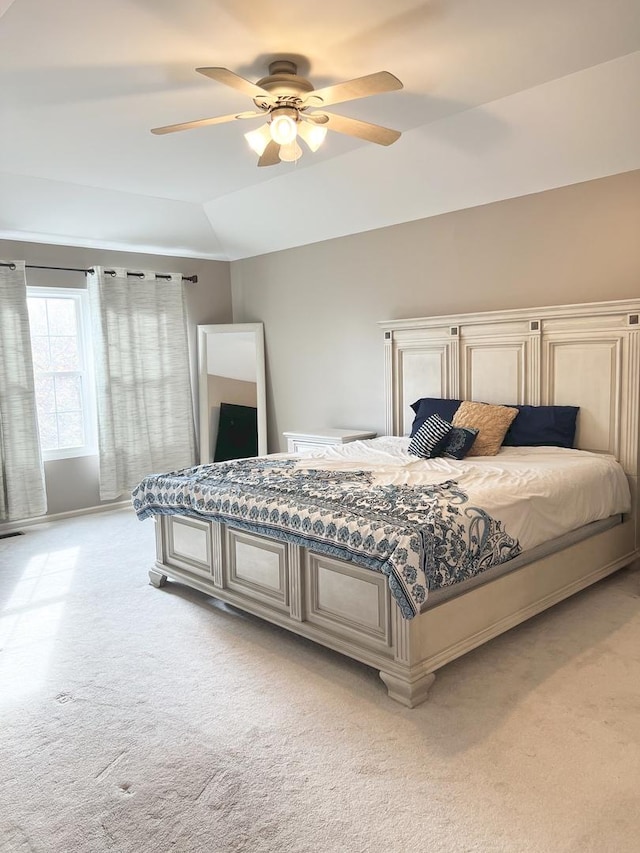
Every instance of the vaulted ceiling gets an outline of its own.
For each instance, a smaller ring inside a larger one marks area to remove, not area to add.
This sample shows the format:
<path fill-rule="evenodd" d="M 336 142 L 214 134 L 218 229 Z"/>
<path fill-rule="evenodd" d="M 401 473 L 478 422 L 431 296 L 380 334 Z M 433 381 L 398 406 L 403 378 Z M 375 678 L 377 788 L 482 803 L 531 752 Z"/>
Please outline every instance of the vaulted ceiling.
<path fill-rule="evenodd" d="M 0 0 L 0 238 L 100 247 L 230 260 L 273 251 L 640 168 L 640 2 L 636 0 L 395 0 L 298 0 L 294 3 L 248 0 Z M 306 152 L 298 162 L 259 169 L 243 137 L 248 122 L 232 122 L 164 136 L 150 135 L 151 127 L 251 109 L 248 97 L 194 72 L 197 66 L 224 66 L 253 81 L 265 76 L 271 59 L 292 58 L 317 88 L 386 69 L 404 81 L 404 89 L 331 107 L 332 111 L 401 130 L 401 139 L 387 148 L 332 132 L 318 153 Z"/>

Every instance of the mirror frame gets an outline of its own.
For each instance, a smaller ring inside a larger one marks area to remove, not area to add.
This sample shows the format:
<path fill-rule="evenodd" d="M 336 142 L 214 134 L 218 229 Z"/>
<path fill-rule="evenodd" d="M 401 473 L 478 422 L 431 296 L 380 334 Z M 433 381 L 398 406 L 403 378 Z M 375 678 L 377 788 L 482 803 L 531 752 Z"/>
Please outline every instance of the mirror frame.
<path fill-rule="evenodd" d="M 267 435 L 266 389 L 264 346 L 264 331 L 262 323 L 248 323 L 246 324 L 210 324 L 197 326 L 198 340 L 199 407 L 199 446 L 200 464 L 212 463 L 213 451 L 211 447 L 210 422 L 210 408 L 208 404 L 208 374 L 207 370 L 208 358 L 209 337 L 214 335 L 253 332 L 255 341 L 256 362 L 258 448 L 258 455 L 268 454 Z"/>

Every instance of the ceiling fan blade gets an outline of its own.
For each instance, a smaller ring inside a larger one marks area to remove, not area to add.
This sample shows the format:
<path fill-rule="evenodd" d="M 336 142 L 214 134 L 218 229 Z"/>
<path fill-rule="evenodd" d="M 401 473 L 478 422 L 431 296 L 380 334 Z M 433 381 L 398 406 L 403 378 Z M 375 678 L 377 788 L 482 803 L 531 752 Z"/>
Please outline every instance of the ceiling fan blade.
<path fill-rule="evenodd" d="M 269 96 L 269 92 L 261 87 L 225 68 L 219 67 L 199 67 L 196 71 L 218 82 L 222 83 L 235 89 L 252 98 Z"/>
<path fill-rule="evenodd" d="M 159 127 L 151 129 L 151 133 L 158 135 L 166 134 L 195 128 L 210 125 L 223 123 L 238 119 L 242 119 L 258 117 L 264 117 L 264 113 L 259 112 L 251 113 L 246 112 L 244 113 L 227 115 L 186 122 L 182 123 Z"/>
<path fill-rule="evenodd" d="M 258 167 L 277 165 L 280 161 L 279 152 L 280 148 L 279 144 L 272 140 L 267 145 L 263 153 L 258 160 Z"/>
<path fill-rule="evenodd" d="M 401 132 L 378 125 L 330 113 L 326 113 L 329 119 L 327 123 L 323 125 L 331 130 L 360 138 L 364 140 L 387 146 L 392 144 L 401 136 Z"/>
<path fill-rule="evenodd" d="M 312 107 L 317 106 L 326 106 L 403 88 L 402 82 L 392 74 L 385 71 L 375 73 L 310 92 L 305 99 L 305 103 Z"/>
<path fill-rule="evenodd" d="M 300 111 L 300 120 L 322 125 L 328 123 L 328 116 L 324 114 L 320 113 L 309 113 Z"/>

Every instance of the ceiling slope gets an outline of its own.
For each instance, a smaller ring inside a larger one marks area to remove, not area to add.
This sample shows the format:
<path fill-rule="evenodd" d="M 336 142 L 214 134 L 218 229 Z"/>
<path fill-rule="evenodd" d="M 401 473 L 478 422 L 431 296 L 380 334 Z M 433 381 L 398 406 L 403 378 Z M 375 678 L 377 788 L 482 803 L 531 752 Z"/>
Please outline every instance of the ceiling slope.
<path fill-rule="evenodd" d="M 0 237 L 219 259 L 246 257 L 638 168 L 639 0 L 426 0 L 324 0 L 321 16 L 316 1 L 259 5 L 252 0 L 116 0 L 101 4 L 77 0 L 0 0 Z M 337 105 L 334 112 L 401 130 L 402 138 L 386 149 L 333 132 L 316 154 L 306 153 L 298 163 L 259 169 L 242 136 L 252 122 L 234 122 L 158 137 L 149 133 L 152 127 L 251 109 L 250 99 L 195 72 L 196 66 L 225 66 L 253 81 L 263 76 L 274 57 L 292 58 L 317 88 L 386 69 L 403 80 L 404 90 Z"/>
<path fill-rule="evenodd" d="M 205 203 L 204 208 L 230 260 L 355 233 L 354 222 L 364 231 L 558 187 L 640 168 L 640 111 L 636 108 L 640 86 L 640 52 L 404 133 L 400 142 L 389 151 L 374 148 L 348 153 L 337 160 Z"/>

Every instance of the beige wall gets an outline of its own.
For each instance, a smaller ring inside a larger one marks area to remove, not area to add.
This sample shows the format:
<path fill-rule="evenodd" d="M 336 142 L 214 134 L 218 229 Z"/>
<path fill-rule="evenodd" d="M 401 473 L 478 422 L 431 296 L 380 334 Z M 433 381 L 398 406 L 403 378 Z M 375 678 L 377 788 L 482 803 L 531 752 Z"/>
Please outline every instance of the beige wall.
<path fill-rule="evenodd" d="M 265 322 L 270 450 L 285 449 L 281 431 L 327 426 L 384 430 L 382 336 L 375 322 L 386 319 L 637 297 L 640 291 L 640 172 L 636 171 L 607 178 L 232 263 L 231 268 L 234 322 Z"/>
<path fill-rule="evenodd" d="M 203 324 L 263 321 L 265 328 L 270 450 L 285 449 L 281 431 L 328 426 L 383 430 L 382 336 L 376 324 L 383 319 L 528 306 L 638 297 L 640 287 L 640 172 L 636 171 L 564 188 L 232 263 L 158 256 L 0 240 L 0 257 L 26 260 L 30 264 L 87 267 L 95 263 L 198 274 L 200 282 L 186 290 L 194 386 L 196 390 L 195 325 Z M 46 472 L 50 514 L 99 505 L 96 457 L 47 462 Z M 29 271 L 30 284 L 84 287 L 83 274 Z"/>
<path fill-rule="evenodd" d="M 197 392 L 196 325 L 231 322 L 232 316 L 229 263 L 222 262 L 100 250 L 85 248 L 0 240 L 0 258 L 26 260 L 27 264 L 80 268 L 87 268 L 95 264 L 107 266 L 121 266 L 133 269 L 150 269 L 162 272 L 181 272 L 186 275 L 198 275 L 198 284 L 188 284 L 186 291 L 189 342 L 192 370 L 192 386 Z M 45 474 L 49 515 L 100 505 L 97 455 L 45 462 Z M 36 286 L 86 287 L 84 273 L 28 269 L 27 283 Z"/>

